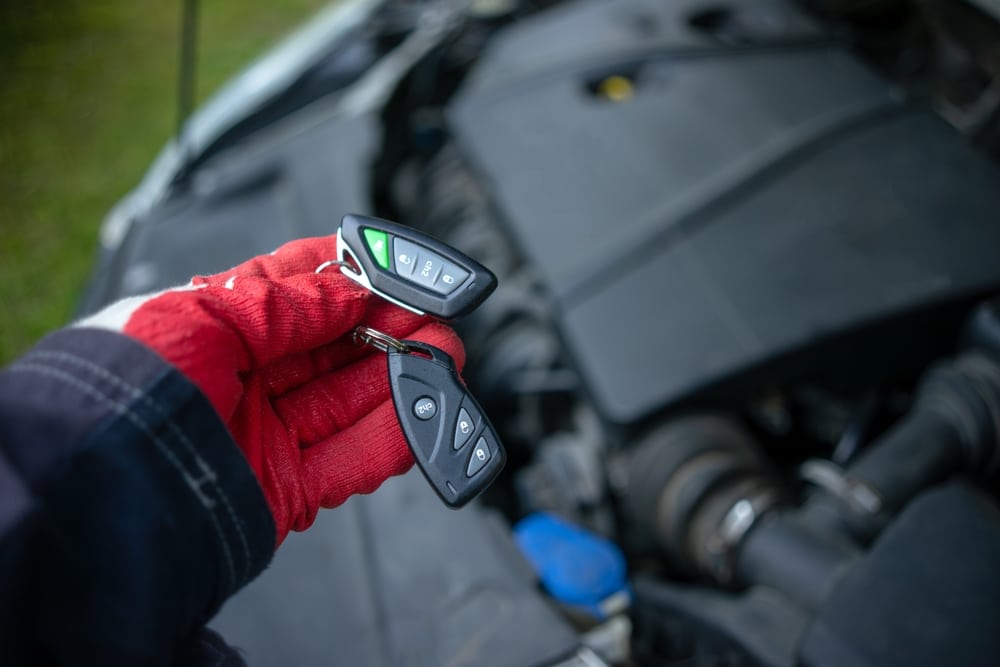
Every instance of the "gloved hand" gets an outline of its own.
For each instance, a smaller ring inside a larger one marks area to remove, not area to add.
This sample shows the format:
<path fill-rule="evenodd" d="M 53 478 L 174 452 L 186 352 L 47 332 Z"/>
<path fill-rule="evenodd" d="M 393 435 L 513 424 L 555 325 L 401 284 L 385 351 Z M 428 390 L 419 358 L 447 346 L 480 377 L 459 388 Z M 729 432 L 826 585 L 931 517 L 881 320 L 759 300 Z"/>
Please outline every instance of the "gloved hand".
<path fill-rule="evenodd" d="M 256 474 L 277 526 L 277 544 L 281 543 L 290 529 L 303 530 L 311 525 L 320 507 L 336 507 L 353 494 L 373 492 L 387 477 L 405 472 L 413 463 L 390 398 L 385 354 L 353 343 L 350 333 L 361 323 L 399 338 L 409 338 L 432 344 L 453 355 L 460 370 L 465 360 L 461 342 L 448 327 L 394 306 L 347 279 L 334 266 L 316 275 L 315 268 L 336 256 L 336 236 L 297 240 L 217 275 L 193 278 L 189 285 L 150 296 L 126 298 L 78 324 L 119 330 L 151 347 L 195 383 L 215 407 Z"/>

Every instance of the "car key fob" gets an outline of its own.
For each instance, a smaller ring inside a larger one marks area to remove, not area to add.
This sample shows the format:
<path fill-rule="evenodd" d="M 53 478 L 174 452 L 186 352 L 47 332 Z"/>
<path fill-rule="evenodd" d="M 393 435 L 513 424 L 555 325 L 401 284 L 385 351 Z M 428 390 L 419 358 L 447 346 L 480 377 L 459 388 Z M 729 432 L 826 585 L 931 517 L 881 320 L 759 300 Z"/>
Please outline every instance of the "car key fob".
<path fill-rule="evenodd" d="M 505 464 L 506 455 L 497 435 L 480 406 L 459 379 L 453 359 L 442 350 L 422 342 L 406 340 L 401 343 L 407 350 L 392 348 L 387 349 L 390 386 L 397 416 L 417 464 L 445 504 L 453 508 L 459 508 L 477 496 L 494 480 Z"/>
<path fill-rule="evenodd" d="M 478 306 L 497 287 L 497 278 L 487 268 L 453 248 L 427 235 L 406 226 L 375 218 L 350 214 L 343 217 L 338 233 L 337 250 L 341 273 L 387 300 L 419 314 L 429 314 L 441 319 L 448 320 L 467 314 Z M 359 270 L 355 272 L 346 262 L 349 257 Z"/>

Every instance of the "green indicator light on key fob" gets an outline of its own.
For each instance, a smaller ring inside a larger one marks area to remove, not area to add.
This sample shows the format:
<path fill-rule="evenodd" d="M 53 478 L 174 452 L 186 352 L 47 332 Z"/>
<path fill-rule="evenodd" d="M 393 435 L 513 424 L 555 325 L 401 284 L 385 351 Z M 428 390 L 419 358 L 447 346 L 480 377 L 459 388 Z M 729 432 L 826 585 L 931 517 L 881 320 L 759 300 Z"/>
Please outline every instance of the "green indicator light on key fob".
<path fill-rule="evenodd" d="M 376 262 L 384 269 L 389 269 L 389 250 L 388 237 L 386 232 L 368 228 L 363 230 L 363 232 L 366 242 Z"/>

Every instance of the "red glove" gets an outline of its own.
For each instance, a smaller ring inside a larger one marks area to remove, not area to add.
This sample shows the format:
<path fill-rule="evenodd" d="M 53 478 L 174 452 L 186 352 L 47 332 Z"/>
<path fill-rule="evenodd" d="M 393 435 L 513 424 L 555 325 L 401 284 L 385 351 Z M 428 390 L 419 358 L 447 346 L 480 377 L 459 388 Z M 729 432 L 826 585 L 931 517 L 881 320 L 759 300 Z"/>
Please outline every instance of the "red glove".
<path fill-rule="evenodd" d="M 276 523 L 278 545 L 291 529 L 304 530 L 311 525 L 320 507 L 336 507 L 353 494 L 373 492 L 387 477 L 408 471 L 413 461 L 395 414 L 388 384 L 385 353 L 353 344 L 351 333 L 360 323 L 397 337 L 424 341 L 451 353 L 460 369 L 465 361 L 461 342 L 450 328 L 394 306 L 345 278 L 335 266 L 317 275 L 314 270 L 323 262 L 336 257 L 336 237 L 301 239 L 217 275 L 196 278 L 187 286 L 148 297 L 128 298 L 80 324 L 116 328 L 150 346 L 193 381 L 215 407 L 255 472 Z"/>

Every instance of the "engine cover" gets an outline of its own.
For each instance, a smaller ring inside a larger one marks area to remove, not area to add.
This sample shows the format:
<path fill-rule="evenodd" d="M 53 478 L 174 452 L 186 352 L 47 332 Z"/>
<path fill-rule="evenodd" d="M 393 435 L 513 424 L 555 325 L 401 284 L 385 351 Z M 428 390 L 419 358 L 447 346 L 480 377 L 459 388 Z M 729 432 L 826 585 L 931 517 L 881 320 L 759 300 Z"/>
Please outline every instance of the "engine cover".
<path fill-rule="evenodd" d="M 514 26 L 497 37 L 449 109 L 449 123 L 460 149 L 480 175 L 511 237 L 544 279 L 563 337 L 599 409 L 611 421 L 629 424 L 692 397 L 718 398 L 776 387 L 793 380 L 825 379 L 865 386 L 881 375 L 913 370 L 950 343 L 957 316 L 973 300 L 1000 287 L 1000 172 L 929 111 L 907 102 L 793 8 L 780 2 L 732 2 L 729 13 L 711 14 L 709 2 L 584 2 L 567 5 Z M 617 95 L 601 93 L 612 75 L 620 87 Z"/>

